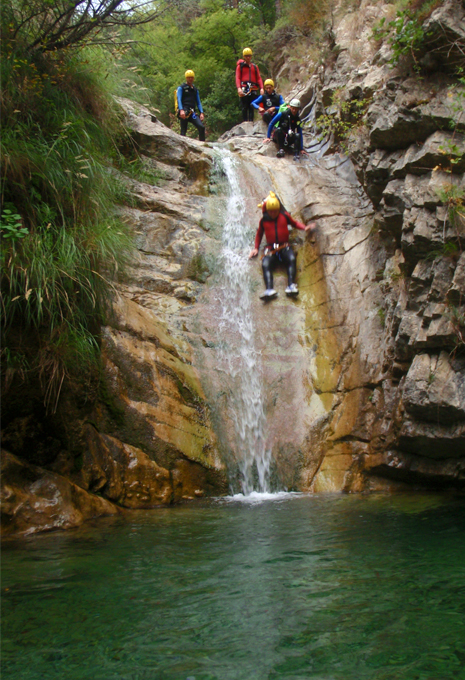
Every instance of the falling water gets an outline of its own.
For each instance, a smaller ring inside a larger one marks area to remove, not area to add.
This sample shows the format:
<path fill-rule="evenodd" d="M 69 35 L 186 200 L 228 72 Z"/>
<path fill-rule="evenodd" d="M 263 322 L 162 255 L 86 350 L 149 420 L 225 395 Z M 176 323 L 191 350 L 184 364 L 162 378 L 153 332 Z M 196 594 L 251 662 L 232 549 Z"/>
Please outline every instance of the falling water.
<path fill-rule="evenodd" d="M 217 164 L 228 180 L 229 194 L 224 215 L 220 269 L 221 283 L 220 316 L 218 328 L 220 339 L 219 369 L 224 371 L 231 386 L 230 407 L 235 428 L 235 441 L 243 495 L 249 495 L 254 491 L 269 492 L 270 451 L 266 449 L 265 436 L 265 418 L 260 356 L 256 349 L 251 296 L 250 266 L 247 258 L 254 232 L 249 228 L 245 210 L 244 197 L 234 159 L 228 151 L 221 149 L 218 153 Z"/>

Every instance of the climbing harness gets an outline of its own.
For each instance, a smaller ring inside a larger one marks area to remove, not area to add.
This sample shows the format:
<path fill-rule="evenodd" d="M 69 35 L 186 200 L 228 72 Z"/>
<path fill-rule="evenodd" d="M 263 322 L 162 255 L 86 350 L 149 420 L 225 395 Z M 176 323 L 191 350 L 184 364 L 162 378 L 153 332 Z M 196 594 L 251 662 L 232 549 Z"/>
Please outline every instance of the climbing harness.
<path fill-rule="evenodd" d="M 261 260 L 262 260 L 267 256 L 271 256 L 288 247 L 289 247 L 289 243 L 287 242 L 283 244 L 278 244 L 276 243 L 271 246 L 272 245 L 267 245 L 264 250 Z"/>
<path fill-rule="evenodd" d="M 195 109 L 189 106 L 183 106 L 183 110 L 185 111 L 185 118 L 187 119 L 191 116 L 193 121 L 196 119 Z M 183 90 L 183 94 L 188 93 L 192 90 L 196 98 L 198 95 L 198 88 L 194 85 L 188 87 L 187 83 L 180 86 Z M 178 118 L 181 116 L 179 114 L 178 97 L 177 95 L 179 87 L 174 92 L 174 99 L 175 113 Z M 181 103 L 182 101 L 182 94 L 181 96 Z"/>

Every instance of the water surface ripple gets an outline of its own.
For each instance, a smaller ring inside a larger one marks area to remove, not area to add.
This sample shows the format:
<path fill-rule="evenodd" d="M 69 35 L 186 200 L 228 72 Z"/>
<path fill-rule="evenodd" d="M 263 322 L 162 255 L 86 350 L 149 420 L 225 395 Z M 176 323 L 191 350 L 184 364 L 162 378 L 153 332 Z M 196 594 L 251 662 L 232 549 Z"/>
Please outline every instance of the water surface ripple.
<path fill-rule="evenodd" d="M 425 496 L 404 497 L 294 496 L 248 504 L 232 500 L 151 511 L 133 512 L 123 519 L 104 519 L 71 532 L 50 534 L 6 544 L 3 549 L 2 680 L 291 680 L 457 680 L 465 676 L 465 500 Z"/>

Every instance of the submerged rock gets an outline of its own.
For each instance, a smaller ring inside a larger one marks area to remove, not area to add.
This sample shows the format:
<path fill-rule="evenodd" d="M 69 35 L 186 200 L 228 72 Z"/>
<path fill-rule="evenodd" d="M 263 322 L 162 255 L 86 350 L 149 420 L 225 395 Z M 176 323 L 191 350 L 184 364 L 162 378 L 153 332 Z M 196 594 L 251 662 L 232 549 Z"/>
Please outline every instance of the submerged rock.
<path fill-rule="evenodd" d="M 101 516 L 118 514 L 121 510 L 106 499 L 90 493 L 62 476 L 34 465 L 27 464 L 8 452 L 2 450 L 2 478 L 1 493 L 2 515 L 2 537 L 33 534 L 38 532 L 77 527 L 87 520 Z"/>

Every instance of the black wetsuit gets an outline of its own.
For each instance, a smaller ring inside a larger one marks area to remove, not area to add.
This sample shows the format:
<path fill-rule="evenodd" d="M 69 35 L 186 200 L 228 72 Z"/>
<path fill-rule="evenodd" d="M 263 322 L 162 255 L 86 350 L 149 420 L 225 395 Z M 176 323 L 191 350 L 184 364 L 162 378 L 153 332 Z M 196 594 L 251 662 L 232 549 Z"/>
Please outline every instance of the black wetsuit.
<path fill-rule="evenodd" d="M 295 282 L 296 272 L 296 256 L 293 250 L 289 245 L 281 250 L 273 254 L 264 256 L 262 260 L 262 270 L 266 289 L 273 289 L 273 271 L 279 264 L 283 264 L 287 268 L 288 284 L 289 286 Z"/>
<path fill-rule="evenodd" d="M 273 132 L 273 141 L 277 142 L 279 149 L 284 149 L 286 146 L 289 151 L 291 151 L 299 154 L 302 149 L 302 124 L 299 115 L 293 116 L 290 110 L 282 112 L 278 125 Z"/>
<path fill-rule="evenodd" d="M 186 136 L 186 134 L 189 121 L 198 129 L 200 141 L 205 141 L 205 127 L 195 111 L 196 107 L 202 113 L 202 109 L 198 90 L 195 85 L 190 86 L 186 82 L 178 88 L 178 106 L 180 111 L 181 107 L 186 113 L 187 116 L 190 111 L 194 112 L 185 119 L 179 117 L 182 136 Z"/>

